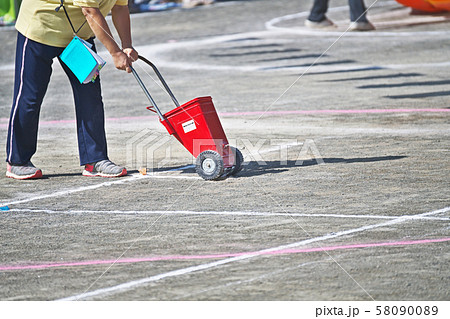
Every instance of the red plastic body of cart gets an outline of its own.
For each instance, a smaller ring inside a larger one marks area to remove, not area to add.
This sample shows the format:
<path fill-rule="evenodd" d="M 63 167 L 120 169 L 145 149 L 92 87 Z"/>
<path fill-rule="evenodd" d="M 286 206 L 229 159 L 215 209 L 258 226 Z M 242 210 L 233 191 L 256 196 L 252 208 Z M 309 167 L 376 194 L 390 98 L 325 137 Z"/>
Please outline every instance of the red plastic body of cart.
<path fill-rule="evenodd" d="M 195 157 L 204 151 L 209 150 L 215 151 L 222 156 L 224 163 L 224 167 L 230 167 L 234 165 L 234 156 L 229 147 L 228 141 L 210 96 L 205 97 L 198 97 L 164 114 L 165 120 L 161 122 L 166 128 L 170 134 L 175 136 L 180 143 Z"/>

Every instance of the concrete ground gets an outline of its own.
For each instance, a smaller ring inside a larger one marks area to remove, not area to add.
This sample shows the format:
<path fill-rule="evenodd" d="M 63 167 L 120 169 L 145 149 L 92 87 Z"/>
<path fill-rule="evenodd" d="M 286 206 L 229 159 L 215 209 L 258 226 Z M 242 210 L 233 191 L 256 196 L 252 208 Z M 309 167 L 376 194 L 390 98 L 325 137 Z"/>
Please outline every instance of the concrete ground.
<path fill-rule="evenodd" d="M 409 10 L 393 1 L 366 1 L 376 31 L 360 33 L 345 32 L 348 24 L 347 0 L 332 1 L 328 15 L 339 27 L 330 31 L 312 31 L 302 26 L 312 3 L 308 1 L 228 1 L 187 10 L 135 14 L 131 17 L 135 48 L 157 65 L 180 102 L 211 95 L 229 141 L 243 152 L 246 162 L 239 175 L 215 182 L 204 181 L 194 172 L 192 155 L 167 132 L 154 115 L 145 109 L 149 103 L 132 75 L 115 70 L 104 48 L 99 44 L 100 54 L 109 62 L 101 72 L 110 159 L 128 167 L 129 175 L 120 179 L 84 178 L 79 165 L 72 98 L 68 82 L 57 61 L 54 65 L 54 72 L 41 112 L 38 150 L 32 162 L 43 170 L 44 179 L 27 181 L 0 178 L 0 207 L 9 207 L 0 212 L 0 300 L 346 300 L 449 301 L 450 205 L 449 153 L 450 145 L 449 15 L 409 15 Z M 16 32 L 11 28 L 1 29 L 0 148 L 4 151 L 12 100 L 14 47 Z M 156 77 L 142 61 L 134 65 L 164 113 L 174 107 L 168 97 L 155 82 Z M 147 175 L 138 174 L 141 167 L 150 169 Z"/>

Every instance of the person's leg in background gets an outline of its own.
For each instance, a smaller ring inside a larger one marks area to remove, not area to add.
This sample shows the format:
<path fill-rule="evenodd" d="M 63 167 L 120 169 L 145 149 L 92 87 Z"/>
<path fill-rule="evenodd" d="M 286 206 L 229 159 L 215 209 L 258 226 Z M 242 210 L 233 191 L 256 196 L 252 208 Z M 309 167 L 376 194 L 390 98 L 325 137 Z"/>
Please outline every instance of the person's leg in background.
<path fill-rule="evenodd" d="M 326 19 L 326 15 L 325 15 L 328 9 L 328 0 L 314 0 L 312 10 L 311 8 L 310 14 L 308 18 L 308 20 L 315 22 L 320 22 Z"/>
<path fill-rule="evenodd" d="M 350 14 L 350 19 L 351 23 L 349 29 L 351 31 L 369 31 L 375 29 L 373 25 L 368 21 L 366 16 L 367 12 L 367 9 L 365 5 L 363 0 L 349 0 Z"/>
<path fill-rule="evenodd" d="M 305 22 L 305 26 L 315 29 L 325 28 L 332 27 L 334 26 L 333 22 L 326 17 L 326 13 L 328 9 L 328 0 L 314 0 L 313 6 L 311 10 L 307 20 Z"/>

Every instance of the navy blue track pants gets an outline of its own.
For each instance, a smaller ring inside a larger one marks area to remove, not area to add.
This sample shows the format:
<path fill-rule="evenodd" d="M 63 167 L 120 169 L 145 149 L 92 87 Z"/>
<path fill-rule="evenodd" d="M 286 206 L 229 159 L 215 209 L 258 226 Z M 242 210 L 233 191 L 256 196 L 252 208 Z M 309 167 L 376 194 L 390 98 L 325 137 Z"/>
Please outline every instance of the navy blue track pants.
<path fill-rule="evenodd" d="M 21 165 L 26 164 L 36 152 L 37 146 L 38 127 L 40 108 L 49 83 L 52 70 L 53 59 L 61 54 L 64 48 L 49 46 L 31 40 L 18 33 L 16 53 L 14 95 L 9 124 L 7 141 L 6 145 L 7 155 L 6 161 L 12 164 Z M 93 83 L 81 84 L 72 72 L 60 61 L 63 68 L 68 77 L 72 87 L 75 104 L 80 165 L 96 162 L 107 158 L 107 146 L 104 125 L 104 111 L 101 93 L 100 77 Z M 93 43 L 92 39 L 88 41 Z"/>

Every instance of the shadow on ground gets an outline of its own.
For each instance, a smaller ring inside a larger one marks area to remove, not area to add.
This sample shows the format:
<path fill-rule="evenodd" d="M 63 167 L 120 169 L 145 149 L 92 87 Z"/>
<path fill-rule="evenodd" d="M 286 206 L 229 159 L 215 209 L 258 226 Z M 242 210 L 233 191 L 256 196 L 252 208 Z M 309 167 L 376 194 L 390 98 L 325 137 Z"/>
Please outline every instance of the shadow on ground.
<path fill-rule="evenodd" d="M 405 158 L 408 156 L 383 156 L 379 157 L 353 158 L 333 158 L 311 159 L 300 161 L 269 161 L 259 162 L 255 161 L 245 162 L 243 170 L 235 178 L 257 176 L 267 174 L 276 174 L 288 171 L 290 168 L 297 167 L 304 167 L 322 164 L 342 164 L 365 163 L 396 160 Z M 196 174 L 194 165 L 190 165 L 182 169 L 178 166 L 155 168 L 148 172 L 149 174 L 154 173 L 162 173 L 170 171 L 179 171 L 183 174 Z M 80 177 L 82 173 L 65 173 L 61 174 L 44 174 L 43 179 L 62 177 Z M 140 172 L 137 170 L 128 170 L 128 174 L 136 174 Z"/>
<path fill-rule="evenodd" d="M 252 161 L 247 163 L 242 171 L 238 175 L 237 177 L 246 177 L 262 175 L 267 174 L 279 173 L 287 171 L 293 167 L 304 167 L 322 164 L 340 164 L 367 163 L 385 161 L 397 160 L 402 159 L 408 156 L 382 156 L 380 157 L 350 158 L 332 158 L 312 159 L 301 161 L 290 161 L 284 162 L 276 161 L 262 162 L 260 163 Z"/>

